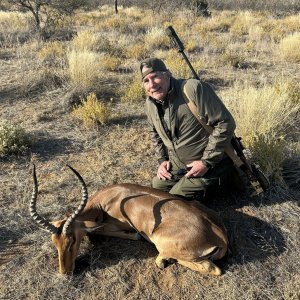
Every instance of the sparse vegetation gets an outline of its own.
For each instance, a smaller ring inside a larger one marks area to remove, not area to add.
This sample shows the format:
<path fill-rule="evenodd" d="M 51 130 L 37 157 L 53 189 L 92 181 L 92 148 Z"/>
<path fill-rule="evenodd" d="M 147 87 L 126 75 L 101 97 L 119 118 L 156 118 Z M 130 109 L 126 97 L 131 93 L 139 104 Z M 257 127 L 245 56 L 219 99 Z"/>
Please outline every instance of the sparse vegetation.
<path fill-rule="evenodd" d="M 74 38 L 72 42 L 72 47 L 78 51 L 92 51 L 96 52 L 97 51 L 100 40 L 99 36 L 97 36 L 95 32 L 91 30 L 82 30 L 84 31 L 80 31 Z"/>
<path fill-rule="evenodd" d="M 23 11 L 27 11 L 31 15 L 35 25 L 37 31 L 41 37 L 45 38 L 53 30 L 58 29 L 57 25 L 61 23 L 65 16 L 71 15 L 74 11 L 85 4 L 85 0 L 81 0 L 63 1 L 63 2 L 52 0 L 41 1 L 29 0 L 5 0 L 7 3 L 7 8 L 11 9 Z"/>
<path fill-rule="evenodd" d="M 123 85 L 118 91 L 122 102 L 126 103 L 141 102 L 144 98 L 144 91 L 142 87 L 142 83 L 140 74 L 136 73 L 129 83 L 125 81 Z"/>
<path fill-rule="evenodd" d="M 300 46 L 300 32 L 298 32 L 286 37 L 282 39 L 279 45 L 279 53 L 281 57 L 290 62 L 300 62 L 300 50 L 299 52 Z"/>
<path fill-rule="evenodd" d="M 296 121 L 300 108 L 300 104 L 294 101 L 295 97 L 291 91 L 291 85 L 287 82 L 281 82 L 277 84 L 260 88 L 236 86 L 224 93 L 223 97 L 233 114 L 238 125 L 237 134 L 243 137 L 243 141 L 247 148 L 251 149 L 255 158 L 263 168 L 269 175 L 269 177 L 276 178 L 280 182 L 284 182 L 281 173 L 283 164 L 286 159 L 293 156 L 293 151 L 287 142 L 289 134 Z M 257 116 L 263 116 L 258 118 Z"/>
<path fill-rule="evenodd" d="M 0 11 L 0 114 L 2 120 L 13 120 L 0 126 L 0 283 L 0 299 L 7 299 L 189 299 L 294 300 L 300 297 L 299 197 L 300 157 L 299 107 L 300 103 L 299 42 L 300 21 L 297 1 L 209 1 L 210 18 L 204 18 L 187 9 L 187 1 L 135 1 L 139 7 L 132 6 L 132 1 L 122 1 L 115 16 L 112 0 L 92 10 L 80 10 L 66 19 L 56 19 L 55 14 L 50 14 L 58 27 L 47 28 L 52 32 L 42 40 L 34 35 L 30 12 Z M 38 212 L 50 219 L 61 218 L 80 202 L 80 190 L 77 180 L 62 166 L 67 162 L 79 171 L 87 183 L 90 196 L 109 184 L 127 182 L 149 185 L 156 172 L 157 164 L 143 109 L 144 98 L 138 66 L 143 57 L 156 56 L 163 59 L 175 77 L 191 77 L 190 71 L 164 35 L 164 27 L 173 26 L 186 47 L 186 53 L 202 79 L 211 84 L 232 112 L 236 120 L 237 128 L 236 133 L 272 181 L 271 192 L 264 198 L 251 198 L 246 194 L 216 195 L 206 204 L 221 215 L 228 230 L 232 254 L 220 264 L 225 272 L 219 279 L 203 276 L 175 264 L 163 270 L 157 269 L 154 264 L 156 249 L 147 242 L 103 238 L 93 243 L 84 240 L 73 277 L 57 278 L 57 253 L 51 245 L 50 236 L 41 231 L 29 217 L 28 206 L 31 195 L 31 162 L 36 163 L 39 182 Z M 72 38 L 58 35 L 61 25 L 69 33 L 77 32 Z M 8 9 L 1 0 L 0 7 Z"/>
<path fill-rule="evenodd" d="M 111 110 L 109 105 L 106 105 L 97 99 L 97 97 L 95 93 L 90 93 L 86 98 L 81 100 L 81 104 L 79 105 L 75 105 L 75 106 L 72 113 L 76 117 L 83 121 L 84 125 L 87 127 L 95 127 L 98 125 L 102 125 L 106 123 L 109 119 L 111 114 Z"/>
<path fill-rule="evenodd" d="M 87 50 L 78 51 L 76 50 L 71 50 L 67 55 L 68 59 L 70 80 L 71 85 L 81 90 L 85 91 L 91 89 L 96 82 L 98 78 L 99 74 L 100 62 L 100 58 L 98 54 L 94 52 Z"/>
<path fill-rule="evenodd" d="M 0 157 L 3 157 L 14 154 L 17 155 L 21 155 L 27 152 L 31 145 L 31 140 L 29 136 L 21 126 L 15 124 L 11 124 L 7 122 L 1 122 L 0 125 Z"/>

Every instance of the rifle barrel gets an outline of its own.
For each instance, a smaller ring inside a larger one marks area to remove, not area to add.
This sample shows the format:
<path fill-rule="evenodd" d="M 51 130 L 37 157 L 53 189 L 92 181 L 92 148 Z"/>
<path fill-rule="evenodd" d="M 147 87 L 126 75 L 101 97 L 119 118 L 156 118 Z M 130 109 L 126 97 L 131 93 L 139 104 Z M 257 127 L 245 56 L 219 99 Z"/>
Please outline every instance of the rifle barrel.
<path fill-rule="evenodd" d="M 171 26 L 170 26 L 166 28 L 166 32 L 167 34 L 170 38 L 174 46 L 182 56 L 189 67 L 193 75 L 193 78 L 200 80 L 200 79 L 190 62 L 188 58 L 184 52 L 184 46 L 183 44 L 176 33 L 173 27 Z"/>

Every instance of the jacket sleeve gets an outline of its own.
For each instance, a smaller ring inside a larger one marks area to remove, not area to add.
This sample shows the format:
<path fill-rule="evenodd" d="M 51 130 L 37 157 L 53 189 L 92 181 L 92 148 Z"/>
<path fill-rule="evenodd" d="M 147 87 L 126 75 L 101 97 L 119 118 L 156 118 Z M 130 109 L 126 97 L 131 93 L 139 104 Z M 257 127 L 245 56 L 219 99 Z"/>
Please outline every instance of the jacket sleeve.
<path fill-rule="evenodd" d="M 209 138 L 208 143 L 204 150 L 202 159 L 207 163 L 213 167 L 224 158 L 225 147 L 230 143 L 236 126 L 233 118 L 231 114 L 220 99 L 209 85 L 203 82 L 191 80 L 191 82 L 187 81 L 187 84 L 189 84 L 188 91 L 194 93 L 191 96 L 195 101 L 200 117 L 205 120 L 207 124 L 213 127 L 213 131 Z"/>
<path fill-rule="evenodd" d="M 149 113 L 147 105 L 145 106 L 145 110 L 147 117 L 148 129 L 150 136 L 152 142 L 154 146 L 156 156 L 159 164 L 160 164 L 164 161 L 169 160 L 168 152 L 166 147 L 163 142 L 156 130 L 152 120 L 151 118 L 151 114 Z"/>

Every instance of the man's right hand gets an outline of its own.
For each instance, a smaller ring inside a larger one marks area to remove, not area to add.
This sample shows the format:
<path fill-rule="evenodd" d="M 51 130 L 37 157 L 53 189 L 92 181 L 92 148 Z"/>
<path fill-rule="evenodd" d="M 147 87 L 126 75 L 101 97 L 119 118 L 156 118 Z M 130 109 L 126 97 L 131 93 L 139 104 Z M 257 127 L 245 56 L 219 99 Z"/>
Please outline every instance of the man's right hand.
<path fill-rule="evenodd" d="M 171 165 L 169 161 L 165 161 L 161 163 L 158 169 L 157 174 L 158 178 L 160 178 L 162 180 L 167 180 L 172 178 L 172 174 L 168 172 L 170 169 L 170 165 Z"/>

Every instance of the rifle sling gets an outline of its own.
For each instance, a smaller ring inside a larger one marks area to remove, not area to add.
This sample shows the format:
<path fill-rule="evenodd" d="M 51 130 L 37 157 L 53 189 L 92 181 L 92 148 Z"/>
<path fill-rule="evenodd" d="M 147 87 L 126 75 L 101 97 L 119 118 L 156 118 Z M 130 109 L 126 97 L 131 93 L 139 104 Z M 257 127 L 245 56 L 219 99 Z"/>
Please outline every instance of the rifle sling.
<path fill-rule="evenodd" d="M 205 120 L 201 118 L 198 112 L 198 110 L 196 106 L 192 100 L 190 99 L 186 90 L 185 82 L 184 81 L 182 85 L 183 95 L 185 100 L 190 110 L 195 117 L 203 127 L 209 134 L 212 134 L 213 130 L 213 129 L 210 125 L 206 124 Z M 233 147 L 231 144 L 227 145 L 224 151 L 230 158 L 236 166 L 240 168 L 244 163 L 240 158 L 234 151 Z"/>

